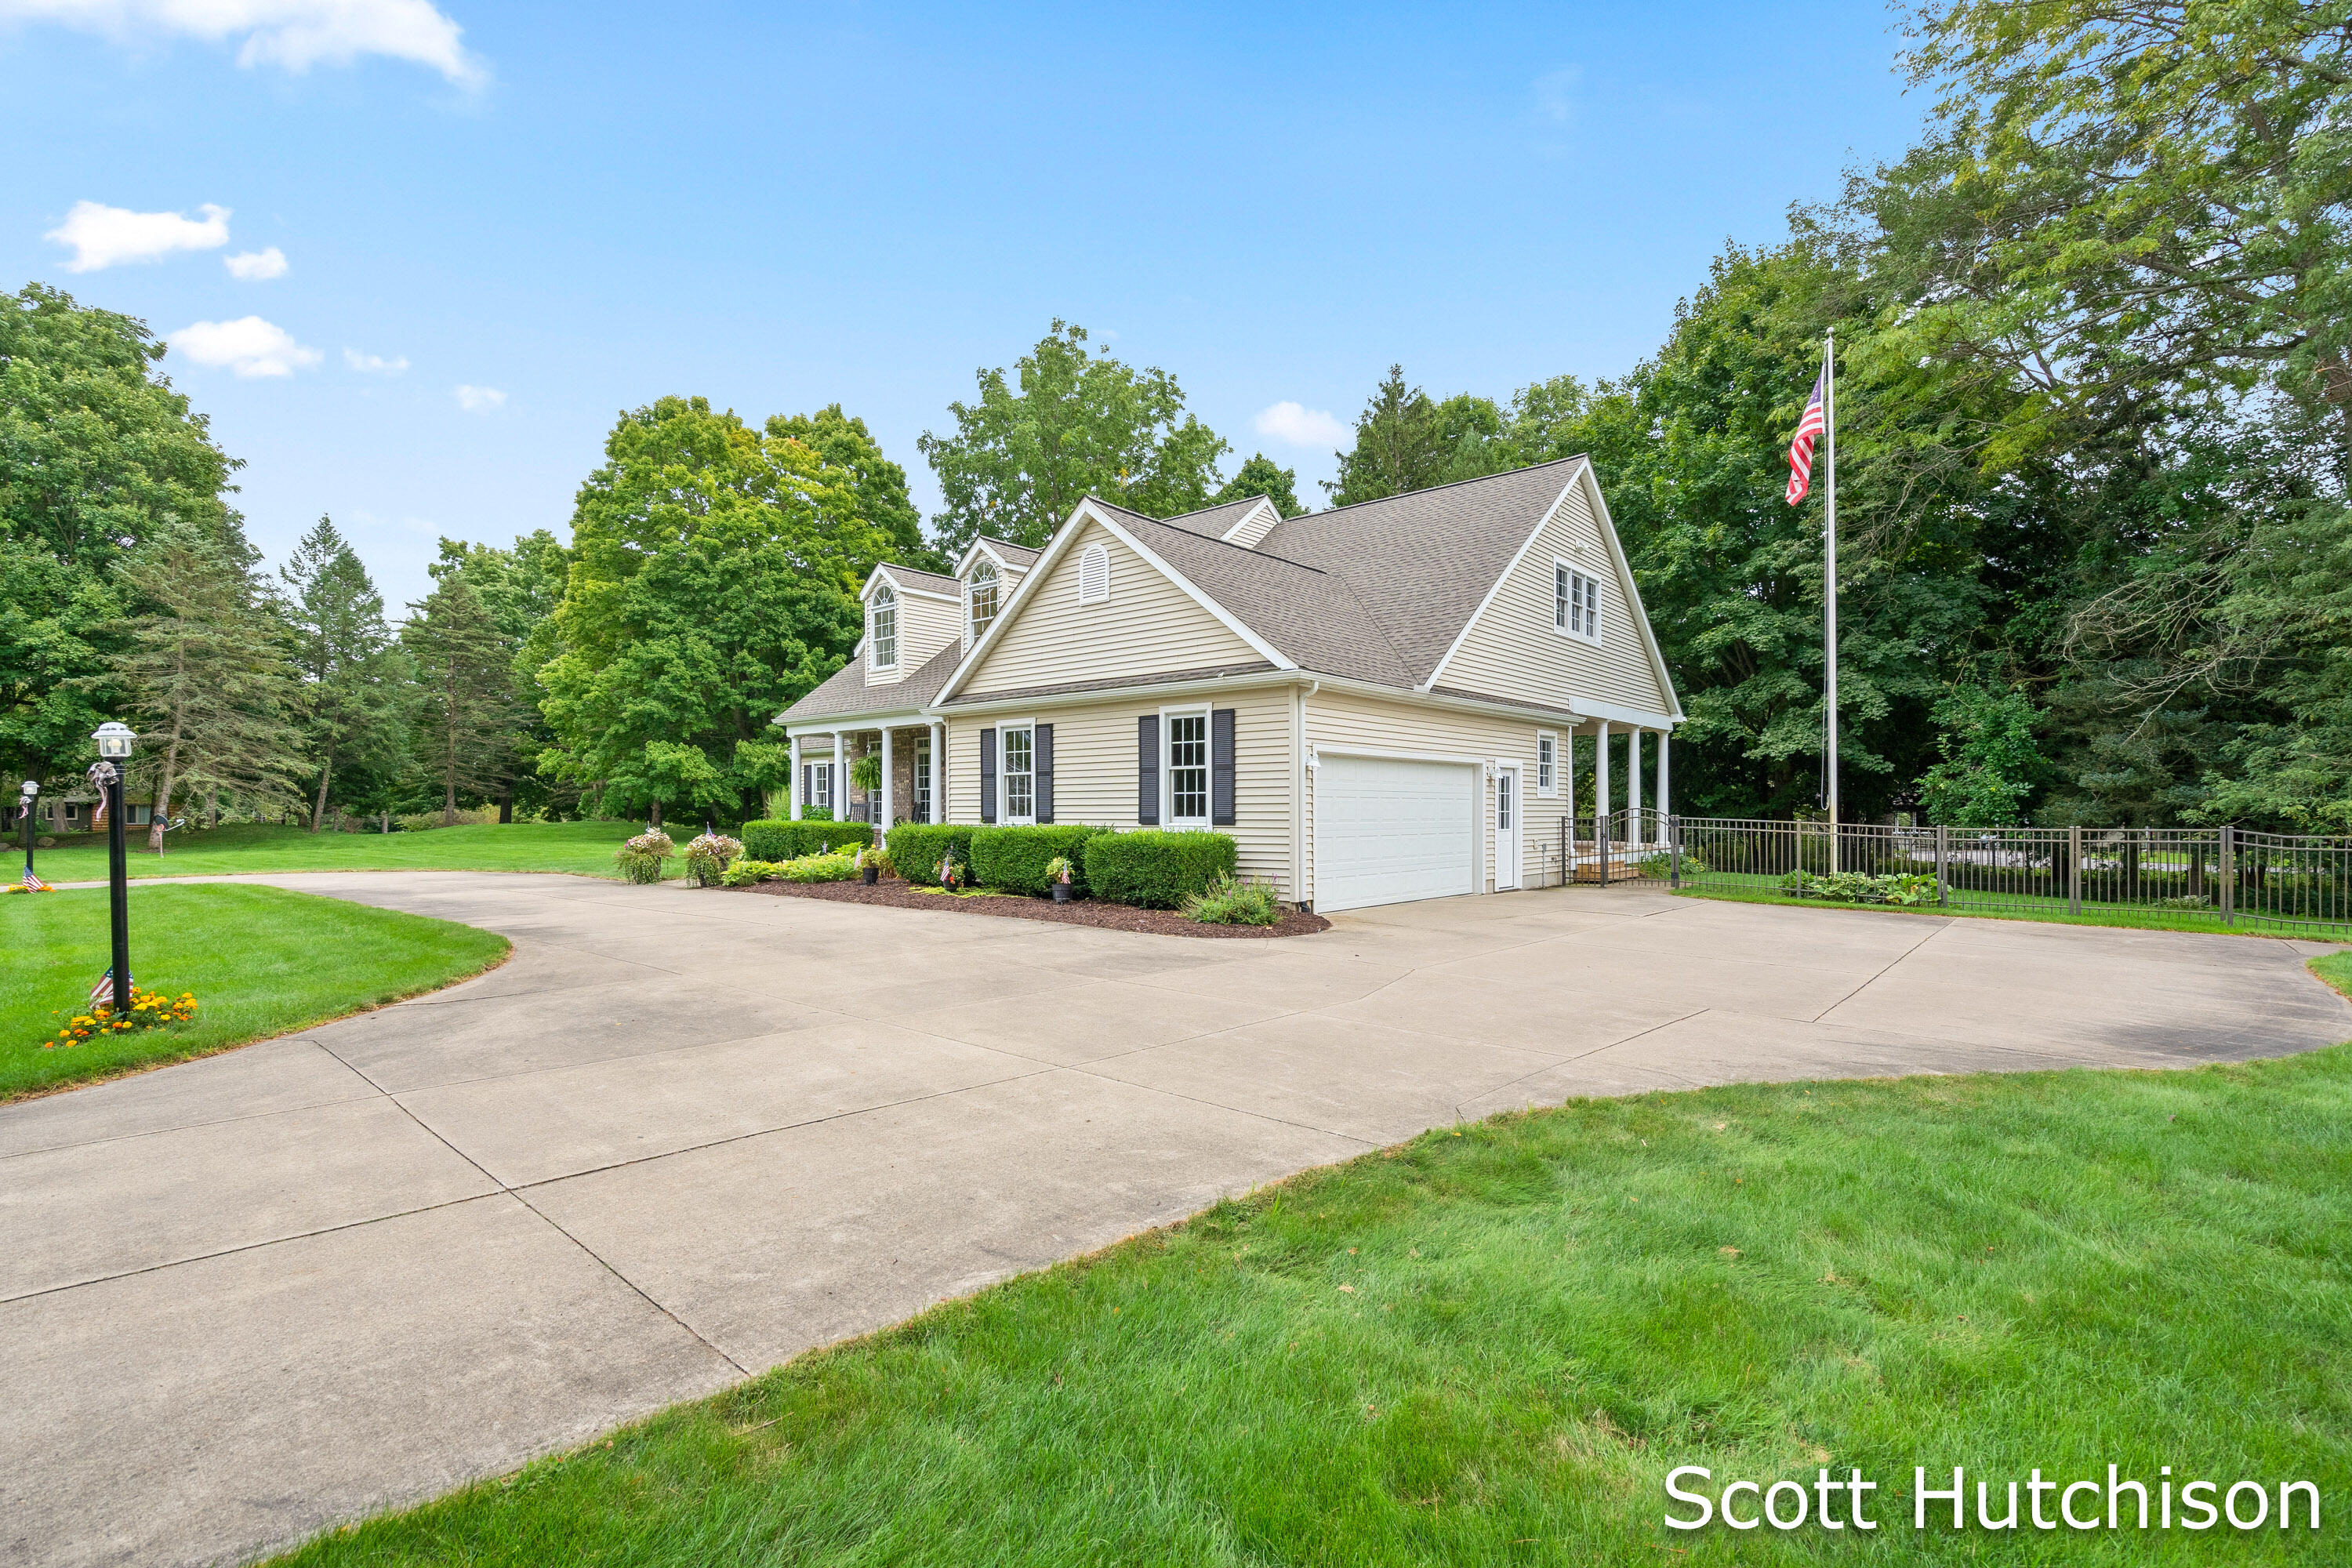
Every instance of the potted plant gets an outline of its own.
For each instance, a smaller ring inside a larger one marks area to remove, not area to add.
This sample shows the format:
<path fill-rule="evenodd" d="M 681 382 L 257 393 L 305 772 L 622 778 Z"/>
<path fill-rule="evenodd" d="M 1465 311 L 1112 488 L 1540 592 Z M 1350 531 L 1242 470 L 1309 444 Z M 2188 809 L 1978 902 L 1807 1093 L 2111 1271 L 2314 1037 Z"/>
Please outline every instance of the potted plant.
<path fill-rule="evenodd" d="M 874 886 L 877 884 L 880 868 L 881 854 L 878 847 L 869 845 L 857 850 L 855 858 L 864 886 Z"/>
<path fill-rule="evenodd" d="M 1054 901 L 1060 903 L 1069 902 L 1073 896 L 1072 884 L 1075 867 L 1066 856 L 1056 856 L 1048 861 L 1045 868 Z"/>
<path fill-rule="evenodd" d="M 964 868 L 950 855 L 943 855 L 940 864 L 940 885 L 946 890 L 953 894 L 962 889 L 965 880 Z"/>

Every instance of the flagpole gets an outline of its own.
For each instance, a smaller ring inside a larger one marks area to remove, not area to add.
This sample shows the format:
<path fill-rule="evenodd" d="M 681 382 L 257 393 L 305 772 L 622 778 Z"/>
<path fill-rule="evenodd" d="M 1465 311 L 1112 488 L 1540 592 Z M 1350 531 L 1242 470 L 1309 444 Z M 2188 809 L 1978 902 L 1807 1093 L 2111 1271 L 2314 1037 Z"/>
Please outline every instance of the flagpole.
<path fill-rule="evenodd" d="M 1825 451 L 1825 647 L 1826 790 L 1830 838 L 1830 869 L 1833 875 L 1840 869 L 1839 839 L 1840 809 L 1838 774 L 1838 682 L 1834 381 L 1834 331 L 1832 328 L 1825 340 L 1823 374 L 1824 388 L 1823 414 Z"/>

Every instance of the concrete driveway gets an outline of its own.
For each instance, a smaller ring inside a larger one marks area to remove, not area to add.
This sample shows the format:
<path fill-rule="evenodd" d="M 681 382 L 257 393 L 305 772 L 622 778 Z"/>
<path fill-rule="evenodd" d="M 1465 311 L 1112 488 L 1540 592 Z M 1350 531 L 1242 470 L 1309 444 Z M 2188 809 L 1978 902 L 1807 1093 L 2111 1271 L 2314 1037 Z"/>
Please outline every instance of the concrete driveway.
<path fill-rule="evenodd" d="M 251 879 L 476 923 L 515 940 L 508 965 L 442 994 L 233 1053 L 0 1110 L 0 1562 L 54 1563 L 232 1562 L 385 1505 L 423 1498 L 1000 1279 L 1186 1215 L 1222 1194 L 1502 1108 L 1732 1080 L 2095 1065 L 2159 1067 L 2301 1051 L 2352 1037 L 2352 1009 L 2301 971 L 2311 944 L 1678 900 L 1631 889 L 1559 890 L 1419 904 L 1341 917 L 1320 937 L 1277 942 L 1177 940 L 1013 921 L 548 877 L 417 873 Z"/>

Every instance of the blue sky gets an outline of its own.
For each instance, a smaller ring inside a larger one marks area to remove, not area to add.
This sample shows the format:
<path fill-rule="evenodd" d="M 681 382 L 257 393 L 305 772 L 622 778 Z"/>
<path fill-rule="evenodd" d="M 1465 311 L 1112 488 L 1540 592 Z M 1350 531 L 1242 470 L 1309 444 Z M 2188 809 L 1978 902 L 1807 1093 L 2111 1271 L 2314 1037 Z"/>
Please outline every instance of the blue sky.
<path fill-rule="evenodd" d="M 250 533 L 275 559 L 322 511 L 350 532 L 394 605 L 421 594 L 438 534 L 495 542 L 564 521 L 617 411 L 667 393 L 701 394 L 753 419 L 839 402 L 866 417 L 929 510 L 938 494 L 915 445 L 984 365 L 1007 365 L 1060 316 L 1179 378 L 1194 410 L 1237 447 L 1296 467 L 1306 496 L 1334 467 L 1314 413 L 1349 422 L 1391 360 L 1433 394 L 1509 392 L 1549 374 L 1618 375 L 1653 349 L 1724 241 L 1771 242 L 1789 203 L 1833 197 L 1844 168 L 1898 155 L 1923 116 L 1893 69 L 1900 41 L 1884 5 L 1832 0 L 1803 15 L 1765 6 L 545 6 L 445 0 L 217 0 L 210 37 L 186 32 L 165 0 L 0 0 L 0 126 L 13 177 L 0 194 L 0 280 L 38 279 L 142 318 L 175 342 L 165 367 L 237 458 Z"/>

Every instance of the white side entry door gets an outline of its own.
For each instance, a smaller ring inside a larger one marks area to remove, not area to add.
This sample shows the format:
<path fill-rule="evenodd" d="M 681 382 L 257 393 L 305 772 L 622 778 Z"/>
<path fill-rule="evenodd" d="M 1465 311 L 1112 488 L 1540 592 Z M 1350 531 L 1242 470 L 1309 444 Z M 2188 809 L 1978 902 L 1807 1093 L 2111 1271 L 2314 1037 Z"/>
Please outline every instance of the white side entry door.
<path fill-rule="evenodd" d="M 1496 771 L 1495 799 L 1496 822 L 1495 885 L 1497 891 L 1519 889 L 1521 885 L 1521 810 L 1520 770 L 1517 763 L 1498 763 Z"/>

